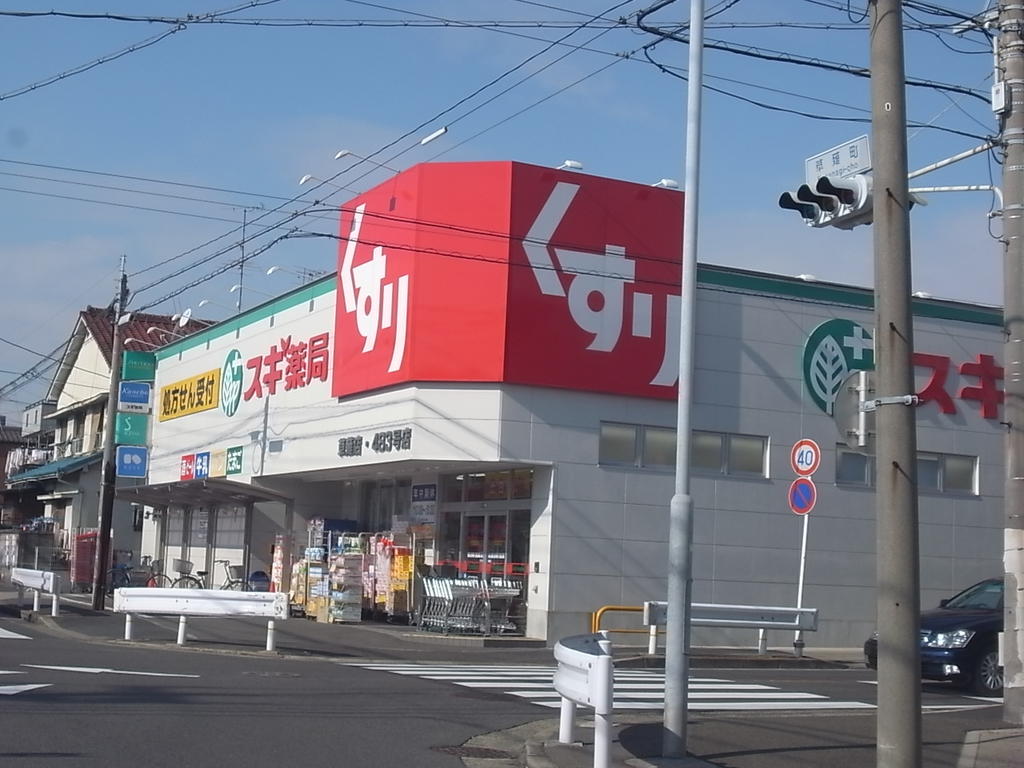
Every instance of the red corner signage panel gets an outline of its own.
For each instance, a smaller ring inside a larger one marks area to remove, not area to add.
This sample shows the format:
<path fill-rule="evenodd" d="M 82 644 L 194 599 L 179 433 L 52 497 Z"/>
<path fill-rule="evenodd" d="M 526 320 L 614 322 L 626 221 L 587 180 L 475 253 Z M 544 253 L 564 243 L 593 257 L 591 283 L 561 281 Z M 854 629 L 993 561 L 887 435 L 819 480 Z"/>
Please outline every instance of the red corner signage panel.
<path fill-rule="evenodd" d="M 426 164 L 414 167 L 347 203 L 342 211 L 332 395 L 341 396 L 414 381 L 502 382 L 664 398 L 674 398 L 677 370 L 682 197 L 679 192 L 552 169 L 506 162 Z"/>

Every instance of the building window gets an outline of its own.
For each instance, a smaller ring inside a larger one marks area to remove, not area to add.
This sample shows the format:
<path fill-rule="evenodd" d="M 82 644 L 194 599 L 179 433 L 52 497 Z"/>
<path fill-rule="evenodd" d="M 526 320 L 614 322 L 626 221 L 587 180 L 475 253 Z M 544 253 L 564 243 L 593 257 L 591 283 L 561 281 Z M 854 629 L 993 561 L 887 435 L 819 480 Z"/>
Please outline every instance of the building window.
<path fill-rule="evenodd" d="M 601 423 L 600 428 L 599 463 L 603 465 L 622 465 L 654 469 L 667 469 L 675 466 L 677 443 L 676 430 L 671 428 L 617 423 Z M 692 469 L 719 474 L 766 477 L 768 439 L 764 437 L 700 431 L 693 431 L 690 460 Z"/>
<path fill-rule="evenodd" d="M 918 490 L 932 493 L 977 494 L 977 457 L 949 454 L 919 452 L 916 461 Z M 854 485 L 873 487 L 876 482 L 875 456 L 848 450 L 841 446 L 837 446 L 836 483 L 840 485 Z"/>
<path fill-rule="evenodd" d="M 738 476 L 766 477 L 768 440 L 766 437 L 702 431 L 693 431 L 691 443 L 691 468 L 705 472 Z"/>
<path fill-rule="evenodd" d="M 600 426 L 599 457 L 599 464 L 624 464 L 635 465 L 638 459 L 637 452 L 638 439 L 637 439 L 638 425 L 607 423 L 602 422 Z"/>

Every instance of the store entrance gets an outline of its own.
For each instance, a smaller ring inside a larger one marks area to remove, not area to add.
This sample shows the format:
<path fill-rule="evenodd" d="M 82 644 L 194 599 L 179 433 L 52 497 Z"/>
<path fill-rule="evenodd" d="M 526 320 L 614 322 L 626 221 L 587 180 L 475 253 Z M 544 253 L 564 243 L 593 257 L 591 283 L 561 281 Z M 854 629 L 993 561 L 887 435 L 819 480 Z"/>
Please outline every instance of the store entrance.
<path fill-rule="evenodd" d="M 481 512 L 464 513 L 461 518 L 461 532 L 459 569 L 464 575 L 494 577 L 522 577 L 526 574 L 529 543 L 530 510 L 511 510 L 499 512 Z"/>

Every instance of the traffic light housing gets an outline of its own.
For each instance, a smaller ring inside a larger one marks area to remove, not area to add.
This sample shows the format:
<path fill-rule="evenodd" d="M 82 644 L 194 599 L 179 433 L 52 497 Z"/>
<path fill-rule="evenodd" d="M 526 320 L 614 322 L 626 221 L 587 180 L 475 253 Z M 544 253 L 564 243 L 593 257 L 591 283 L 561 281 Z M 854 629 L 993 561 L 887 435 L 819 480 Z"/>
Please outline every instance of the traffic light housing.
<path fill-rule="evenodd" d="M 817 179 L 813 187 L 807 184 L 801 185 L 796 192 L 784 192 L 779 199 L 779 207 L 789 210 L 796 210 L 809 226 L 818 227 L 832 226 L 848 230 L 860 224 L 870 224 L 873 216 L 872 201 L 872 177 L 866 173 L 846 178 L 822 176 Z"/>

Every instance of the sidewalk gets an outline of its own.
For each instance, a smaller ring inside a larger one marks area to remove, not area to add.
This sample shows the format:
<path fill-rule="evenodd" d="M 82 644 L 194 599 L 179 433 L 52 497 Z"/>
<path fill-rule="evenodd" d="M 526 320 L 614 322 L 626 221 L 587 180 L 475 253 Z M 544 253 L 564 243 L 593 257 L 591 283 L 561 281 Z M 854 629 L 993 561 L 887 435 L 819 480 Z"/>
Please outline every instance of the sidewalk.
<path fill-rule="evenodd" d="M 816 763 L 794 762 L 792 756 L 828 755 L 827 749 L 857 749 L 859 758 L 871 757 L 857 765 L 873 764 L 874 718 L 864 718 L 860 742 L 852 746 L 808 746 L 801 730 L 790 727 L 764 731 L 726 713 L 691 713 L 688 744 L 692 752 L 708 759 L 668 760 L 660 759 L 662 733 L 660 712 L 639 714 L 623 713 L 614 719 L 611 766 L 635 768 L 755 765 L 759 768 L 788 768 Z M 369 622 L 357 624 L 327 624 L 296 618 L 276 622 L 277 654 L 294 658 L 315 657 L 343 660 L 401 660 L 456 663 L 553 664 L 552 650 L 544 642 L 514 637 L 456 637 L 418 631 L 415 627 Z M 535 721 L 504 731 L 478 736 L 465 745 L 519 755 L 519 764 L 532 768 L 591 768 L 593 764 L 592 720 L 581 707 L 576 736 L 584 741 L 568 746 L 557 743 L 558 717 Z M 0 616 L 24 616 L 51 633 L 86 641 L 124 644 L 124 617 L 111 611 L 92 612 L 87 595 L 76 595 L 61 601 L 60 617 L 50 617 L 47 599 L 38 614 L 32 614 L 30 599 L 16 606 L 17 593 L 0 584 Z M 809 649 L 801 660 L 794 657 L 790 649 L 773 649 L 761 656 L 752 648 L 693 648 L 691 668 L 825 668 L 860 667 L 864 662 L 859 648 Z M 189 618 L 186 651 L 265 655 L 266 621 L 246 618 L 216 619 Z M 1021 768 L 1024 751 L 1024 729 L 968 731 L 955 768 Z M 134 645 L 176 650 L 176 620 L 173 616 L 134 621 Z M 645 647 L 615 645 L 616 667 L 663 667 L 663 656 L 648 657 Z M 828 729 L 824 726 L 806 732 L 822 734 Z M 802 724 L 814 723 L 813 717 L 801 716 Z M 837 744 L 843 739 L 829 735 Z"/>

